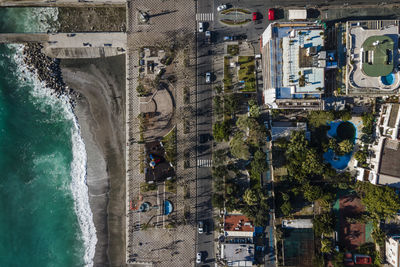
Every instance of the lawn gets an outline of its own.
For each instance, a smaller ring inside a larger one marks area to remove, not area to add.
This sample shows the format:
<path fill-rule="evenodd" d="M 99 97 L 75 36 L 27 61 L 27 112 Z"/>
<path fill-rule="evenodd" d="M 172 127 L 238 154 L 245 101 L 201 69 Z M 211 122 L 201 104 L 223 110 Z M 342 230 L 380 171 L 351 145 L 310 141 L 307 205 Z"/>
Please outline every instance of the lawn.
<path fill-rule="evenodd" d="M 225 56 L 224 59 L 224 78 L 223 82 L 224 86 L 224 91 L 226 92 L 232 89 L 232 74 L 230 72 L 229 59 L 230 58 Z"/>
<path fill-rule="evenodd" d="M 254 56 L 239 56 L 238 58 L 238 62 L 240 66 L 238 77 L 239 81 L 244 81 L 244 86 L 241 90 L 241 91 L 246 92 L 252 92 L 256 91 L 256 87 L 255 66 Z"/>
<path fill-rule="evenodd" d="M 237 56 L 239 53 L 239 45 L 228 45 L 227 48 L 227 53 L 231 55 L 232 56 Z"/>
<path fill-rule="evenodd" d="M 165 136 L 163 137 L 162 141 L 166 154 L 166 160 L 170 162 L 174 165 L 176 165 L 176 157 L 177 153 L 176 140 L 176 128 L 175 128 L 171 131 Z"/>

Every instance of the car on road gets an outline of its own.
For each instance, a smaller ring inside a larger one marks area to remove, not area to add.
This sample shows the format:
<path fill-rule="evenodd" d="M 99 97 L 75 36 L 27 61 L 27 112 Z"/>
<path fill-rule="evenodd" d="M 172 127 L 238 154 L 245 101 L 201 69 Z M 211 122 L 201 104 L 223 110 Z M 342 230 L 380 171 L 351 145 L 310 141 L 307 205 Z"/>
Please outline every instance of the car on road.
<path fill-rule="evenodd" d="M 271 7 L 268 11 L 268 19 L 271 21 L 275 20 L 275 10 L 272 8 Z"/>
<path fill-rule="evenodd" d="M 203 32 L 204 30 L 204 26 L 203 22 L 199 22 L 199 32 Z"/>
<path fill-rule="evenodd" d="M 200 134 L 199 137 L 199 143 L 203 144 L 212 139 L 210 135 L 211 134 Z"/>
<path fill-rule="evenodd" d="M 196 256 L 196 262 L 197 264 L 201 263 L 202 259 L 202 257 L 201 253 L 197 253 Z"/>
<path fill-rule="evenodd" d="M 211 81 L 211 74 L 212 73 L 208 72 L 206 74 L 206 83 L 210 83 Z"/>
<path fill-rule="evenodd" d="M 233 36 L 224 36 L 224 41 L 233 41 L 234 37 L 233 39 Z"/>
<path fill-rule="evenodd" d="M 218 6 L 217 9 L 218 12 L 222 11 L 226 9 L 227 9 L 227 5 L 225 4 Z"/>
<path fill-rule="evenodd" d="M 203 221 L 199 221 L 198 224 L 198 232 L 199 234 L 203 234 L 204 232 L 204 225 Z"/>
<path fill-rule="evenodd" d="M 209 45 L 211 42 L 211 32 L 210 31 L 206 31 L 205 33 L 206 41 Z"/>
<path fill-rule="evenodd" d="M 257 12 L 253 12 L 252 15 L 252 20 L 255 21 L 258 19 L 258 15 Z"/>

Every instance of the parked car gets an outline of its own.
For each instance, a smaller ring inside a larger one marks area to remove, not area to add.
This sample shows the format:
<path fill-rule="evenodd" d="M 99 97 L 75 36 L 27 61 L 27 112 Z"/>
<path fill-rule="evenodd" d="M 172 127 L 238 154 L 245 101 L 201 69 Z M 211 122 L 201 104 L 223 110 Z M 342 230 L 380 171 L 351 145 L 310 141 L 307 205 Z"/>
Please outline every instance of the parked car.
<path fill-rule="evenodd" d="M 226 9 L 227 9 L 227 5 L 225 4 L 218 6 L 217 9 L 218 12 L 222 11 Z"/>
<path fill-rule="evenodd" d="M 252 20 L 255 21 L 258 19 L 258 15 L 257 12 L 253 12 L 252 15 Z"/>
<path fill-rule="evenodd" d="M 204 28 L 203 29 L 204 25 L 203 22 L 199 22 L 199 32 L 203 32 Z"/>
<path fill-rule="evenodd" d="M 196 262 L 197 264 L 201 263 L 202 259 L 202 257 L 201 253 L 197 253 L 196 256 Z"/>
<path fill-rule="evenodd" d="M 268 19 L 271 21 L 275 20 L 275 10 L 272 8 L 271 7 L 268 11 Z"/>
<path fill-rule="evenodd" d="M 211 134 L 200 134 L 199 137 L 199 143 L 203 144 L 212 139 L 210 135 Z"/>
<path fill-rule="evenodd" d="M 212 73 L 208 72 L 206 74 L 206 83 L 210 83 L 211 81 L 211 74 Z"/>
<path fill-rule="evenodd" d="M 204 233 L 204 225 L 203 221 L 199 221 L 198 224 L 198 233 L 200 234 Z"/>
<path fill-rule="evenodd" d="M 233 36 L 224 36 L 224 41 L 233 41 Z"/>

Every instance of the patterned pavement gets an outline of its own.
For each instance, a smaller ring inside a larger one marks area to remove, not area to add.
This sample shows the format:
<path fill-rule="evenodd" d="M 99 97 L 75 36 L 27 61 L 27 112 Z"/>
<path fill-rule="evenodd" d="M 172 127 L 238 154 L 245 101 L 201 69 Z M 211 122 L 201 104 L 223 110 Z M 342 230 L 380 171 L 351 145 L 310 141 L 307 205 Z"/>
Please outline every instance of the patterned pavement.
<path fill-rule="evenodd" d="M 139 107 L 139 100 L 136 91 L 138 73 L 139 49 L 145 46 L 153 46 L 169 44 L 180 39 L 189 48 L 190 60 L 189 67 L 183 66 L 183 58 L 178 57 L 178 61 L 176 73 L 178 79 L 175 90 L 176 112 L 180 113 L 183 108 L 183 87 L 188 85 L 191 97 L 191 102 L 185 106 L 192 106 L 192 110 L 195 110 L 196 89 L 195 84 L 195 25 L 194 21 L 195 15 L 195 2 L 183 0 L 135 0 L 126 2 L 128 6 L 127 13 L 127 64 L 126 69 L 128 82 L 126 90 L 127 98 L 126 112 L 127 116 L 126 135 L 127 148 L 126 152 L 127 186 L 126 203 L 127 219 L 127 263 L 151 263 L 155 266 L 190 266 L 194 265 L 195 245 L 196 166 L 195 151 L 196 135 L 195 126 L 195 116 L 190 116 L 187 120 L 191 126 L 189 132 L 184 133 L 182 122 L 177 122 L 177 150 L 178 154 L 177 171 L 178 184 L 176 200 L 174 204 L 178 226 L 172 229 L 164 229 L 161 225 L 149 230 L 141 230 L 141 222 L 140 213 L 129 213 L 129 201 L 136 198 L 140 195 L 140 183 L 144 181 L 144 175 L 139 173 L 139 157 L 141 144 L 136 143 L 139 139 L 139 122 L 137 117 L 140 112 Z M 141 24 L 138 19 L 137 10 L 143 10 L 150 14 L 149 24 Z M 184 168 L 184 154 L 189 157 L 189 167 Z M 187 224 L 179 224 L 186 219 Z"/>

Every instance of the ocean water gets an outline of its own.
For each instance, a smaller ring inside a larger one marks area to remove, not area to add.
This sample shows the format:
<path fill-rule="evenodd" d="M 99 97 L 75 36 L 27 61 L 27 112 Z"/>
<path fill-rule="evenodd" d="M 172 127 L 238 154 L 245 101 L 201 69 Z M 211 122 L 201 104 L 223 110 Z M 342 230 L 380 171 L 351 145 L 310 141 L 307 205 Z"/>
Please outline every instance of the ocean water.
<path fill-rule="evenodd" d="M 22 45 L 0 45 L 0 109 L 0 254 L 0 266 L 92 266 L 96 242 L 96 235 L 88 199 L 88 192 L 86 184 L 86 153 L 77 121 L 66 97 L 58 98 L 51 94 L 51 90 L 38 80 L 35 74 L 29 72 L 23 62 Z M 43 32 L 56 29 L 57 9 L 1 9 L 0 19 L 10 18 L 8 23 L 0 23 L 1 32 Z"/>

